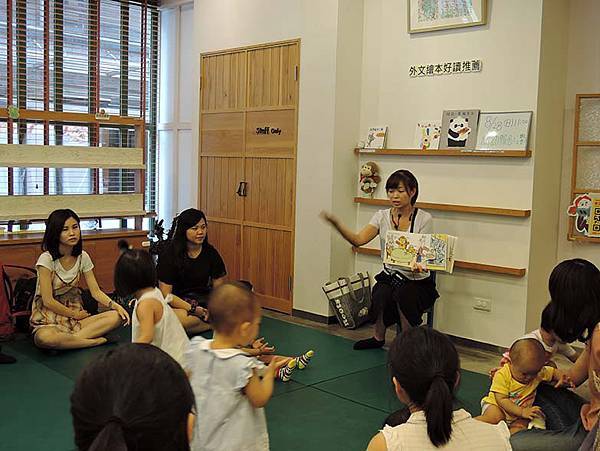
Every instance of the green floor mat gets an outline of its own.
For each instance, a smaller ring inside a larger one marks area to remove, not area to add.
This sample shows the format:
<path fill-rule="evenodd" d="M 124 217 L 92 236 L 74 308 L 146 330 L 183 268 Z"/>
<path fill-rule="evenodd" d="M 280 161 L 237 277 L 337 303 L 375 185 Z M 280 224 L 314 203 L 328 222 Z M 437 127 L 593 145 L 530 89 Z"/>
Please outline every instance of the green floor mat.
<path fill-rule="evenodd" d="M 18 363 L 0 366 L 0 395 L 2 410 L 2 419 L 0 423 L 0 448 L 4 450 L 74 450 L 69 398 L 74 383 L 68 378 L 18 352 L 11 352 L 18 359 Z"/>
<path fill-rule="evenodd" d="M 313 450 L 342 451 L 365 450 L 370 439 L 378 430 L 387 413 L 363 406 L 309 387 L 285 395 L 274 398 L 270 401 L 266 408 L 271 450 L 292 451 Z"/>
<path fill-rule="evenodd" d="M 383 365 L 344 376 L 314 385 L 314 387 L 325 392 L 374 408 L 388 412 L 392 412 L 399 409 L 402 405 L 395 395 L 387 366 Z M 474 416 L 481 414 L 480 400 L 487 392 L 489 381 L 487 376 L 461 369 L 461 382 L 456 396 L 458 404 L 470 412 Z"/>
<path fill-rule="evenodd" d="M 327 334 L 320 331 L 268 318 L 263 318 L 260 333 L 267 341 L 275 346 L 277 354 L 292 356 L 299 355 L 310 349 L 315 350 L 315 355 L 307 369 L 293 372 L 292 379 L 305 385 L 311 385 L 358 371 L 385 364 L 386 358 L 386 352 L 380 349 L 356 352 L 352 349 L 353 342 L 347 339 Z"/>
<path fill-rule="evenodd" d="M 3 343 L 7 352 L 15 351 L 25 355 L 39 363 L 73 380 L 75 380 L 83 367 L 100 355 L 106 352 L 111 346 L 115 346 L 119 343 L 128 343 L 131 339 L 131 329 L 128 327 L 124 327 L 110 333 L 108 337 L 116 342 L 101 346 L 87 349 L 62 351 L 51 353 L 39 349 L 34 346 L 31 338 L 27 337 L 23 337 L 13 342 Z"/>
<path fill-rule="evenodd" d="M 386 366 L 386 353 L 382 349 L 356 352 L 352 348 L 352 341 L 316 330 L 269 318 L 263 318 L 260 335 L 276 346 L 276 354 L 294 356 L 314 348 L 316 355 L 305 370 L 295 369 L 291 381 L 286 383 L 276 382 L 273 399 L 266 406 L 272 451 L 329 450 L 364 450 L 371 437 L 377 432 L 388 413 L 402 406 L 394 395 Z M 69 403 L 69 399 L 75 379 L 83 367 L 114 344 L 84 350 L 64 351 L 53 354 L 43 352 L 34 347 L 31 338 L 22 337 L 16 341 L 3 344 L 4 350 L 18 359 L 17 364 L 0 366 L 0 396 L 4 413 L 0 426 L 1 448 L 13 450 L 74 450 Z M 480 400 L 490 386 L 487 376 L 462 370 L 461 386 L 457 396 L 471 413 L 478 413 Z M 131 338 L 131 328 L 123 328 L 110 335 L 119 343 L 128 343 Z"/>

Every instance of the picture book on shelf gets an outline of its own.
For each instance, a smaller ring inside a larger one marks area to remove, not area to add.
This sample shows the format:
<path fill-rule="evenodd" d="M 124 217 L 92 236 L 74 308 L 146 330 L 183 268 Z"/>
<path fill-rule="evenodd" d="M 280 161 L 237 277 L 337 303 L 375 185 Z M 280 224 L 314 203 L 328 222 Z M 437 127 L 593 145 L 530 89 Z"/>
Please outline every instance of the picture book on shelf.
<path fill-rule="evenodd" d="M 365 149 L 381 149 L 385 148 L 386 139 L 388 126 L 381 126 L 379 127 L 370 127 L 367 136 L 365 143 Z"/>
<path fill-rule="evenodd" d="M 442 125 L 441 132 L 440 149 L 460 150 L 473 151 L 476 145 L 479 114 L 479 110 L 444 110 L 442 118 Z"/>
<path fill-rule="evenodd" d="M 412 264 L 419 263 L 424 269 L 452 273 L 454 264 L 454 256 L 457 239 L 456 237 L 444 234 L 421 234 L 397 231 L 388 231 L 386 235 L 386 240 L 384 258 L 384 263 L 390 265 L 410 269 Z"/>
<path fill-rule="evenodd" d="M 422 122 L 418 122 L 416 127 L 414 143 L 416 149 L 427 150 L 438 150 L 440 139 L 441 125 L 441 121 L 424 121 Z"/>

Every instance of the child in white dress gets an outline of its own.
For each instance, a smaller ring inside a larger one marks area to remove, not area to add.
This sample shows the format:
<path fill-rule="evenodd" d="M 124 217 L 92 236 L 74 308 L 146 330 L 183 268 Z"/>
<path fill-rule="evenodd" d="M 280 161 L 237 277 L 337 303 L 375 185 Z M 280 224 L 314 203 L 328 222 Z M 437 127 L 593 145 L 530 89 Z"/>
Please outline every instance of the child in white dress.
<path fill-rule="evenodd" d="M 285 358 L 274 356 L 267 366 L 256 358 L 247 354 L 240 348 L 255 340 L 258 335 L 261 316 L 260 305 L 253 293 L 237 282 L 223 284 L 212 292 L 208 305 L 209 313 L 215 336 L 211 341 L 198 336 L 192 339 L 184 357 L 184 368 L 188 375 L 195 395 L 197 412 L 202 412 L 202 420 L 196 422 L 191 449 L 195 451 L 206 450 L 234 451 L 243 450 L 269 450 L 269 444 L 264 407 L 272 396 L 275 378 L 278 371 L 286 362 Z"/>
<path fill-rule="evenodd" d="M 166 352 L 181 365 L 183 361 L 183 354 L 190 342 L 184 329 L 173 310 L 168 304 L 161 292 L 156 286 L 157 281 L 155 268 L 152 258 L 147 251 L 136 249 L 130 249 L 126 241 L 122 240 L 118 243 L 122 253 L 115 266 L 114 285 L 118 294 L 123 297 L 134 296 L 136 300 L 132 316 L 132 342 L 152 344 Z"/>

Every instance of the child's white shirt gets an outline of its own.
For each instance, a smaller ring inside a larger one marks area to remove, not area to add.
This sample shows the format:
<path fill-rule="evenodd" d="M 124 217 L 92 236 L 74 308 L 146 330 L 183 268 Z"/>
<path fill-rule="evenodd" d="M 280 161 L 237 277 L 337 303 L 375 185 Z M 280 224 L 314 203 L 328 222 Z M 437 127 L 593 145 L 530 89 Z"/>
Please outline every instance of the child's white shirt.
<path fill-rule="evenodd" d="M 173 310 L 169 305 L 158 288 L 144 294 L 139 298 L 135 304 L 132 316 L 132 342 L 136 342 L 141 331 L 140 327 L 140 323 L 137 316 L 137 310 L 140 303 L 147 299 L 153 299 L 157 300 L 162 304 L 163 312 L 161 319 L 154 325 L 154 336 L 151 344 L 158 347 L 167 353 L 181 365 L 183 362 L 183 355 L 189 343 L 188 337 L 181 323 Z"/>
<path fill-rule="evenodd" d="M 253 374 L 253 369 L 260 370 L 265 365 L 254 357 L 249 356 L 239 349 L 211 349 L 212 340 L 197 336 L 191 340 L 184 357 L 184 369 L 189 375 L 196 402 L 196 409 L 200 413 L 195 423 L 191 451 L 264 451 L 269 449 L 269 442 L 264 408 L 254 408 L 243 392 Z"/>
<path fill-rule="evenodd" d="M 542 337 L 540 328 L 533 331 L 521 337 L 520 339 L 534 339 L 540 342 L 544 348 L 546 352 L 553 356 L 558 353 L 563 355 L 568 358 L 572 357 L 576 354 L 576 350 L 570 345 L 566 343 L 560 343 L 557 339 L 553 346 L 548 346 L 544 341 Z"/>

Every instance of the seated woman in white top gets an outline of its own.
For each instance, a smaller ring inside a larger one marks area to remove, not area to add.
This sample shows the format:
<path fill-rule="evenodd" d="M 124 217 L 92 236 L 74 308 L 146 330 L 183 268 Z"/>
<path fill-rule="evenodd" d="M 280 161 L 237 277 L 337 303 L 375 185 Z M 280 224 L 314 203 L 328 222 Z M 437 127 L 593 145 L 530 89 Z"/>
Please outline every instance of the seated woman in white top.
<path fill-rule="evenodd" d="M 132 316 L 132 343 L 147 343 L 158 347 L 167 353 L 180 364 L 182 364 L 184 352 L 189 344 L 189 340 L 185 331 L 177 316 L 157 287 L 157 277 L 154 263 L 149 253 L 139 249 L 130 249 L 128 243 L 124 240 L 119 240 L 119 247 L 122 253 L 115 266 L 114 283 L 116 291 L 120 296 L 127 297 L 133 295 L 136 301 Z"/>
<path fill-rule="evenodd" d="M 38 347 L 52 349 L 69 349 L 90 347 L 100 345 L 106 342 L 105 334 L 123 324 L 128 324 L 130 318 L 125 309 L 110 299 L 99 287 L 93 272 L 94 266 L 89 256 L 83 249 L 79 218 L 76 213 L 69 209 L 60 209 L 52 212 L 47 219 L 42 245 L 43 252 L 38 259 L 36 266 L 38 276 L 35 296 L 32 305 L 30 324 L 33 330 L 34 342 Z M 110 310 L 91 316 L 83 307 L 79 285 L 82 273 L 93 299 Z"/>
<path fill-rule="evenodd" d="M 383 271 L 375 276 L 376 283 L 373 288 L 370 318 L 375 324 L 373 337 L 359 341 L 354 344 L 354 349 L 361 350 L 384 347 L 386 329 L 393 324 L 400 324 L 403 330 L 422 324 L 422 314 L 432 307 L 439 296 L 436 287 L 434 275 L 415 262 L 411 270 L 405 270 L 395 266 L 383 264 Z M 433 232 L 431 215 L 415 206 L 419 192 L 418 180 L 410 171 L 401 169 L 392 173 L 386 182 L 385 188 L 390 204 L 390 208 L 377 211 L 367 225 L 360 231 L 356 233 L 345 226 L 334 216 L 328 213 L 322 213 L 322 217 L 327 221 L 353 246 L 363 246 L 379 235 L 382 261 L 384 256 L 386 236 L 388 230 L 402 231 L 412 233 L 429 234 Z"/>
<path fill-rule="evenodd" d="M 504 422 L 494 425 L 479 422 L 463 409 L 453 410 L 454 392 L 460 380 L 460 364 L 458 354 L 453 344 L 446 335 L 425 326 L 408 329 L 395 339 L 390 348 L 388 359 L 395 391 L 400 401 L 407 405 L 411 413 L 406 423 L 394 427 L 386 426 L 369 442 L 368 451 L 433 450 L 439 449 L 461 451 L 491 451 L 512 450 L 509 442 L 510 434 L 508 428 Z"/>

